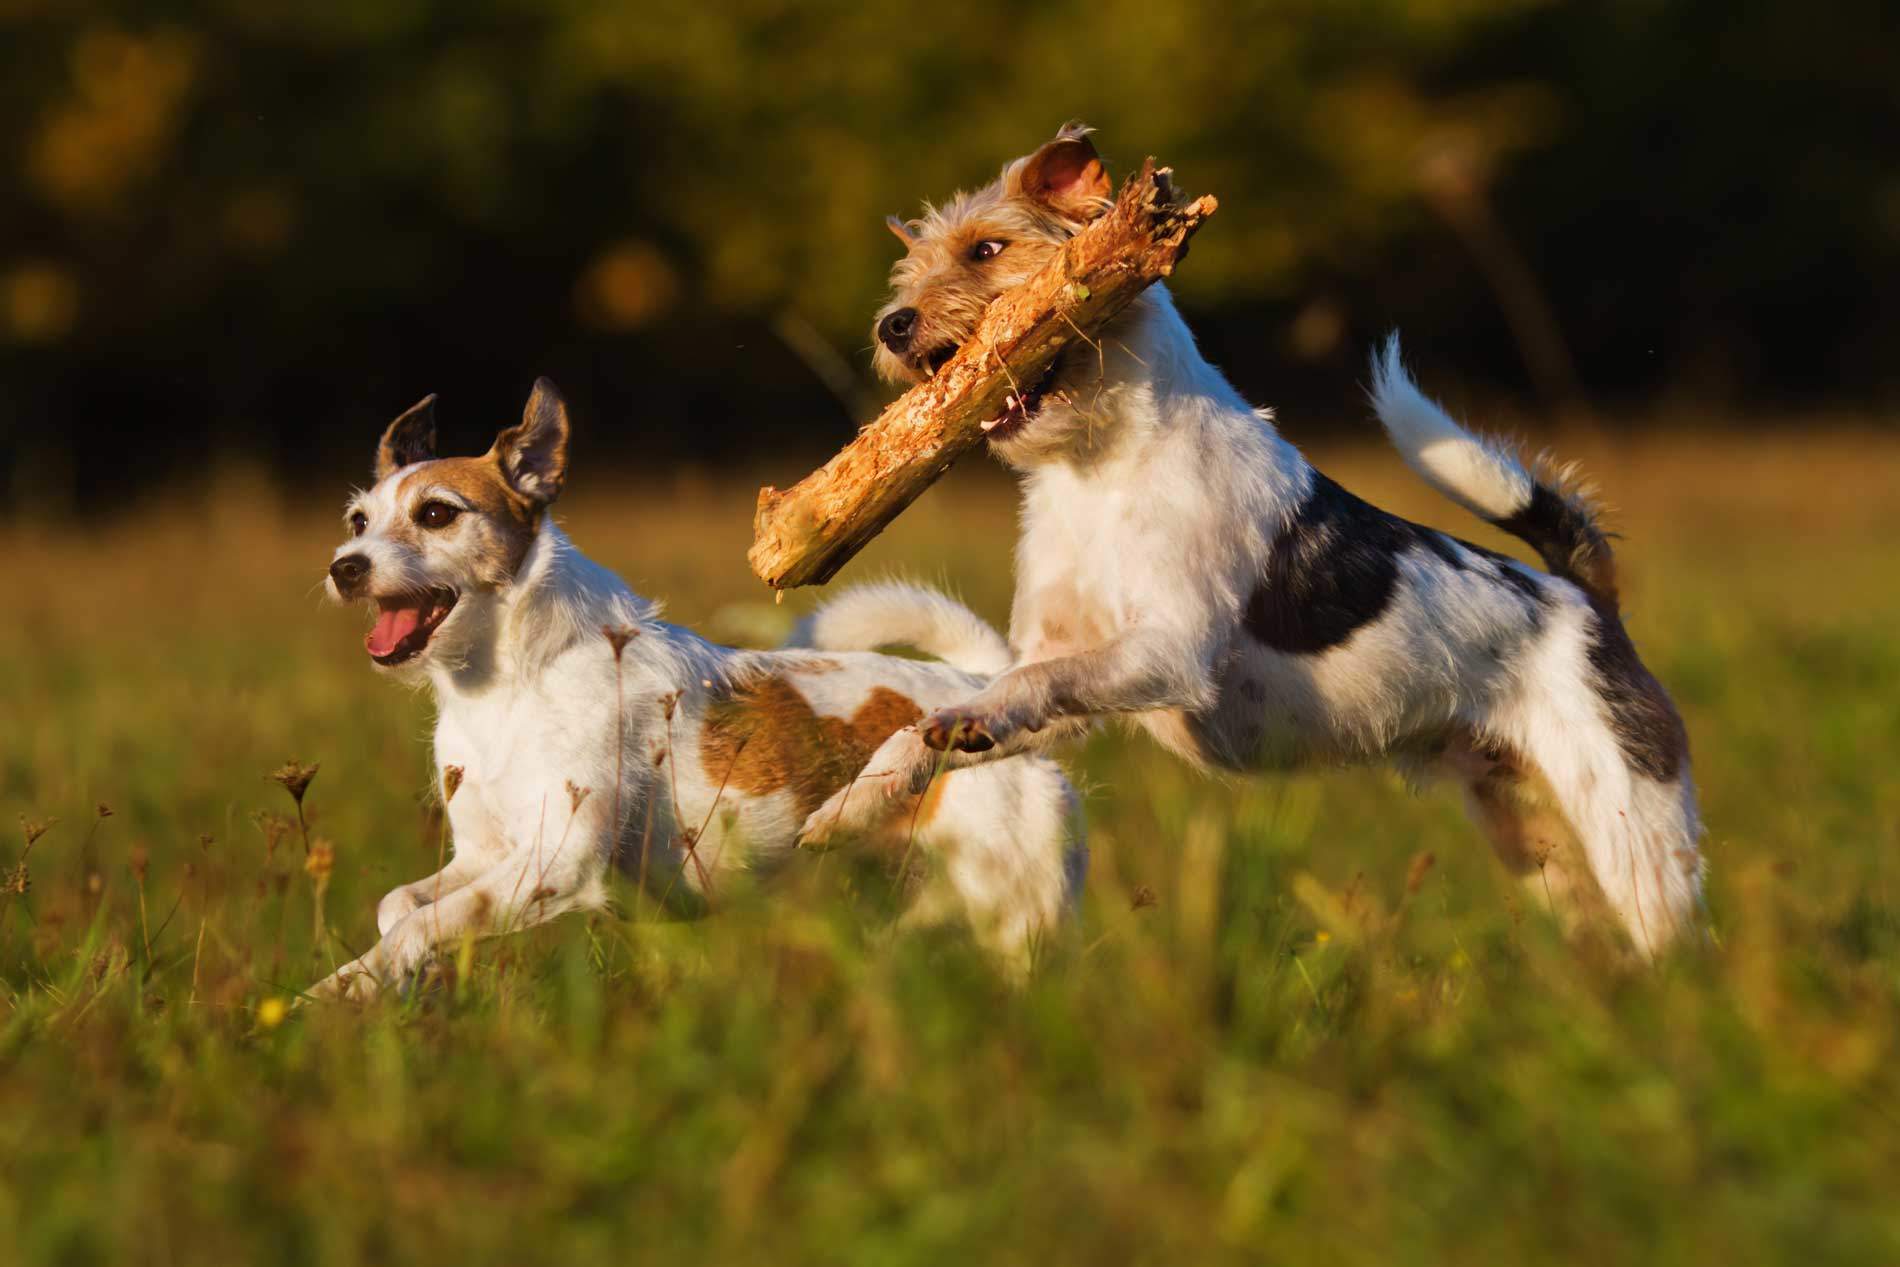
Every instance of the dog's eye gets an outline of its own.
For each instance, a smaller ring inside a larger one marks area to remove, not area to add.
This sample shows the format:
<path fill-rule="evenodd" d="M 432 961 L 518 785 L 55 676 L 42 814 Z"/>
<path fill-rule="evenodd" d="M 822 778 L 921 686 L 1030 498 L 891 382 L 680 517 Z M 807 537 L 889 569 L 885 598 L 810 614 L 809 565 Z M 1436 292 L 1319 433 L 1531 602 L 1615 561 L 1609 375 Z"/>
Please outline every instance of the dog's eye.
<path fill-rule="evenodd" d="M 427 501 L 416 512 L 416 521 L 427 529 L 439 529 L 447 527 L 462 513 L 461 508 L 442 501 Z"/>
<path fill-rule="evenodd" d="M 353 536 L 361 536 L 367 529 L 367 517 L 363 512 L 358 511 L 351 514 L 348 521 Z"/>
<path fill-rule="evenodd" d="M 996 240 L 984 240 L 974 245 L 970 250 L 969 257 L 972 261 L 983 262 L 993 259 L 1005 249 L 1007 243 Z"/>

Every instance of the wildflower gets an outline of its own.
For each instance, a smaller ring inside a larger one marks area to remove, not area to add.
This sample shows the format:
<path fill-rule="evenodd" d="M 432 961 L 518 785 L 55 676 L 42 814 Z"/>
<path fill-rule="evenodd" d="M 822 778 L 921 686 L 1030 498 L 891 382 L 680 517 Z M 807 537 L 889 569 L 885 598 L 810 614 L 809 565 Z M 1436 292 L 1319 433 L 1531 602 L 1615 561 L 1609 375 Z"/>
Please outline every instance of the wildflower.
<path fill-rule="evenodd" d="M 612 647 L 616 662 L 618 662 L 627 643 L 639 634 L 638 628 L 631 626 L 602 626 L 602 633 Z"/>
<path fill-rule="evenodd" d="M 255 1015 L 259 1025 L 266 1029 L 273 1029 L 284 1020 L 288 1012 L 287 1003 L 280 997 L 273 996 L 260 1001 Z"/>
<path fill-rule="evenodd" d="M 264 835 L 267 853 L 267 862 L 273 859 L 278 846 L 291 829 L 292 825 L 288 820 L 279 815 L 266 811 L 259 811 L 253 815 L 252 821 Z"/>
<path fill-rule="evenodd" d="M 304 865 L 305 872 L 311 876 L 320 893 L 326 888 L 334 868 L 335 854 L 334 846 L 326 839 L 319 837 L 314 840 Z"/>
<path fill-rule="evenodd" d="M 283 785 L 301 810 L 306 790 L 320 769 L 320 764 L 305 764 L 293 758 L 267 777 Z"/>

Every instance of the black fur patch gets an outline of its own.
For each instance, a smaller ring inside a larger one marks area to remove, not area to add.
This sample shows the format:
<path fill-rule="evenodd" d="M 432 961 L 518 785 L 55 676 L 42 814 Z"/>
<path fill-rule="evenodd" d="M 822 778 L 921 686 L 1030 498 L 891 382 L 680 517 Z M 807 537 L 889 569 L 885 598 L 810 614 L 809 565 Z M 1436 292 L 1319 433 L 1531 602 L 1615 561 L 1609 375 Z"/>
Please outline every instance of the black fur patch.
<path fill-rule="evenodd" d="M 1591 602 L 1595 617 L 1586 652 L 1592 672 L 1592 685 L 1605 705 L 1619 746 L 1634 768 L 1651 778 L 1664 783 L 1674 781 L 1688 757 L 1688 739 L 1685 726 L 1661 684 L 1642 663 L 1616 610 L 1601 600 Z"/>
<path fill-rule="evenodd" d="M 1548 484 L 1536 483 L 1528 503 L 1512 515 L 1490 521 L 1496 527 L 1533 545 L 1551 572 L 1575 583 L 1592 595 L 1616 602 L 1616 588 L 1610 550 L 1602 533 L 1587 511 L 1572 503 Z"/>
<path fill-rule="evenodd" d="M 1457 571 L 1471 571 L 1472 555 L 1493 565 L 1481 574 L 1513 590 L 1536 610 L 1545 600 L 1537 581 L 1506 557 L 1399 518 L 1362 500 L 1316 470 L 1311 491 L 1271 545 L 1265 576 L 1250 597 L 1244 616 L 1245 627 L 1257 641 L 1272 649 L 1291 654 L 1315 654 L 1342 644 L 1359 628 L 1382 616 L 1397 588 L 1399 556 L 1414 548 L 1426 549 Z"/>

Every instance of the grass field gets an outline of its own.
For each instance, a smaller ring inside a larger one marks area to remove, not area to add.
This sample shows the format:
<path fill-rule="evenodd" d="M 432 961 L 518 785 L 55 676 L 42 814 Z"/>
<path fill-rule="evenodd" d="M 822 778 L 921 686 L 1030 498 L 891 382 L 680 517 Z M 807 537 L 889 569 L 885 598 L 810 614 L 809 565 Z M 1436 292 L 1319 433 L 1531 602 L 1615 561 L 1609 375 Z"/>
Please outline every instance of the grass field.
<path fill-rule="evenodd" d="M 428 701 L 375 678 L 361 650 L 362 616 L 319 599 L 342 488 L 278 492 L 244 480 L 90 528 L 0 531 L 8 614 L 0 627 L 0 878 L 16 889 L 28 821 L 55 820 L 25 857 L 30 891 L 0 895 L 0 1259 L 10 1263 L 945 1263 L 1900 1262 L 1900 440 L 1790 428 L 1777 440 L 1684 435 L 1575 446 L 1619 510 L 1632 631 L 1688 717 L 1707 816 L 1711 945 L 1632 972 L 1599 945 L 1566 946 L 1531 897 L 1502 878 L 1447 791 L 1416 797 L 1376 770 L 1215 783 L 1137 739 L 1099 736 L 1072 764 L 1088 785 L 1094 863 L 1083 912 L 1024 988 L 1011 987 L 955 933 L 890 936 L 891 896 L 874 869 L 830 853 L 694 922 L 635 903 L 464 952 L 448 985 L 409 1002 L 285 1012 L 282 1001 L 374 934 L 373 902 L 391 884 L 432 870 L 441 825 L 429 801 Z M 581 471 L 562 512 L 576 541 L 689 622 L 724 637 L 766 637 L 807 599 L 774 610 L 743 569 L 752 487 L 624 482 Z M 861 578 L 895 566 L 951 583 L 989 616 L 1006 614 L 1013 517 L 1008 487 L 976 470 L 935 491 L 852 569 Z M 1319 455 L 1343 481 L 1399 510 L 1501 546 L 1411 482 L 1393 456 L 1371 450 Z M 321 764 L 304 808 L 336 859 L 320 908 L 290 796 L 266 777 L 289 757 Z"/>

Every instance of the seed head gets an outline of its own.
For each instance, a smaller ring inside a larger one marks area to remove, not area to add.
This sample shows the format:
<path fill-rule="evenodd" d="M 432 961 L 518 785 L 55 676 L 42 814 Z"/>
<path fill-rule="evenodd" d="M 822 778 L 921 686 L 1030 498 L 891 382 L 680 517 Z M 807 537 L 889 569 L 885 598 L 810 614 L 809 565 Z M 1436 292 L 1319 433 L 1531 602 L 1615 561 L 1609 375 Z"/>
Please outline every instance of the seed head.
<path fill-rule="evenodd" d="M 1427 875 L 1435 864 L 1435 855 L 1429 851 L 1421 851 L 1412 859 L 1408 872 L 1405 891 L 1409 894 L 1417 894 Z"/>
<path fill-rule="evenodd" d="M 20 821 L 24 836 L 26 846 L 29 850 L 35 842 L 59 822 L 58 818 L 51 818 L 41 821 L 28 820 L 24 815 L 20 815 Z"/>
<path fill-rule="evenodd" d="M 23 895 L 30 891 L 31 881 L 26 862 L 20 861 L 0 884 L 0 894 L 9 893 Z"/>
<path fill-rule="evenodd" d="M 267 862 L 272 859 L 278 846 L 293 827 L 292 823 L 281 815 L 265 811 L 259 811 L 253 815 L 253 821 L 264 835 L 267 853 Z"/>
<path fill-rule="evenodd" d="M 300 808 L 307 789 L 321 767 L 317 764 L 305 764 L 294 759 L 287 762 L 268 777 L 284 786 Z"/>
<path fill-rule="evenodd" d="M 1139 885 L 1134 890 L 1131 896 L 1131 910 L 1136 911 L 1156 906 L 1159 900 L 1156 891 L 1147 885 Z"/>
<path fill-rule="evenodd" d="M 149 851 L 146 845 L 139 843 L 132 848 L 130 856 L 130 866 L 135 878 L 142 885 L 147 877 L 149 867 Z"/>
<path fill-rule="evenodd" d="M 616 626 L 604 625 L 601 632 L 611 645 L 616 661 L 620 659 L 626 645 L 639 634 L 638 628 L 633 626 Z"/>
<path fill-rule="evenodd" d="M 96 807 L 96 814 L 98 818 L 103 819 L 113 816 L 114 812 L 109 805 L 103 802 L 99 802 Z"/>
<path fill-rule="evenodd" d="M 591 793 L 591 789 L 577 786 L 573 781 L 568 780 L 565 785 L 571 801 L 571 813 L 577 814 L 581 806 Z"/>
<path fill-rule="evenodd" d="M 454 765 L 444 766 L 443 775 L 443 796 L 445 805 L 452 801 L 463 781 L 465 771 L 462 766 Z"/>

